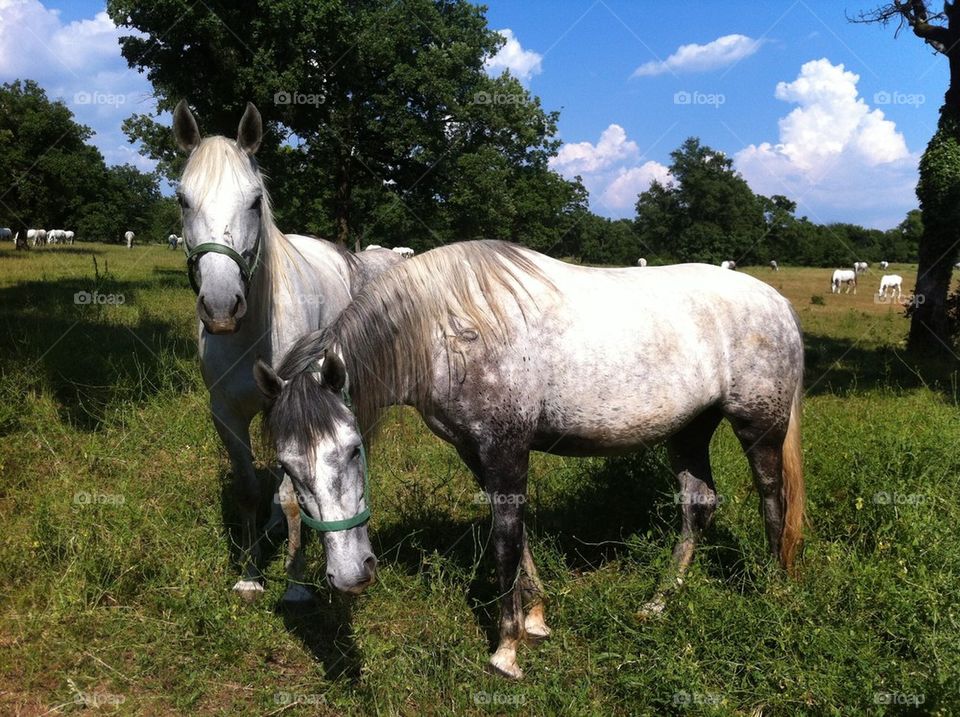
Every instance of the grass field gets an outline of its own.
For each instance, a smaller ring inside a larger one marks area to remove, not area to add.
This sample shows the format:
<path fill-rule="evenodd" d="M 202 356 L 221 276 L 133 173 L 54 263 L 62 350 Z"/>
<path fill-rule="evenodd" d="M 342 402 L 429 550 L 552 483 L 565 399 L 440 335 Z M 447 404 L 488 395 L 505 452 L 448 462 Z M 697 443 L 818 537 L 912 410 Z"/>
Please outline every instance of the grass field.
<path fill-rule="evenodd" d="M 661 449 L 614 461 L 533 457 L 528 525 L 549 598 L 550 642 L 519 652 L 526 680 L 512 684 L 484 673 L 497 615 L 492 560 L 484 551 L 490 519 L 468 473 L 448 446 L 430 435 L 410 410 L 395 410 L 370 456 L 374 507 L 371 538 L 382 565 L 378 583 L 357 599 L 343 599 L 324 586 L 322 546 L 309 543 L 309 576 L 317 585 L 317 605 L 293 612 L 278 602 L 285 586 L 280 552 L 267 563 L 266 597 L 250 606 L 232 596 L 231 507 L 220 508 L 228 467 L 208 415 L 196 358 L 193 302 L 180 253 L 157 247 L 76 246 L 0 254 L 0 715 L 98 712 L 122 714 L 374 714 L 767 715 L 960 714 L 960 422 L 956 366 L 913 365 L 901 353 L 908 325 L 899 306 L 874 302 L 879 273 L 871 270 L 857 295 L 830 295 L 828 269 L 750 270 L 791 298 L 805 326 L 808 364 L 804 436 L 811 527 L 796 581 L 785 578 L 768 558 L 748 466 L 729 428 L 723 425 L 711 448 L 721 505 L 683 589 L 658 621 L 639 621 L 634 615 L 663 575 L 680 525 L 672 480 Z M 894 266 L 908 288 L 916 267 Z M 81 291 L 99 293 L 89 304 L 74 303 Z"/>

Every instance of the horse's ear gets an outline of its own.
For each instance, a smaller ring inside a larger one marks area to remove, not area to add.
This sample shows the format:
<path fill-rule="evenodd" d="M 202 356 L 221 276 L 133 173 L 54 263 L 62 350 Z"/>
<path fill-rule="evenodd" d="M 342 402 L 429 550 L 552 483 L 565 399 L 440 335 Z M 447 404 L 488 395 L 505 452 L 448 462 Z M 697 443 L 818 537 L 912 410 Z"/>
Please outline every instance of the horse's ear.
<path fill-rule="evenodd" d="M 321 370 L 321 378 L 323 384 L 338 392 L 342 390 L 346 381 L 346 369 L 342 360 L 333 352 L 325 352 Z"/>
<path fill-rule="evenodd" d="M 259 148 L 262 140 L 263 131 L 261 115 L 253 103 L 248 102 L 243 116 L 238 127 L 237 144 L 243 151 L 250 155 L 255 154 Z"/>
<path fill-rule="evenodd" d="M 255 363 L 253 371 L 255 381 L 260 391 L 268 400 L 273 401 L 279 396 L 285 383 L 268 363 L 259 358 Z"/>
<path fill-rule="evenodd" d="M 195 119 L 186 101 L 182 99 L 178 103 L 173 114 L 173 130 L 178 146 L 185 152 L 189 153 L 199 145 L 201 140 L 200 132 Z"/>

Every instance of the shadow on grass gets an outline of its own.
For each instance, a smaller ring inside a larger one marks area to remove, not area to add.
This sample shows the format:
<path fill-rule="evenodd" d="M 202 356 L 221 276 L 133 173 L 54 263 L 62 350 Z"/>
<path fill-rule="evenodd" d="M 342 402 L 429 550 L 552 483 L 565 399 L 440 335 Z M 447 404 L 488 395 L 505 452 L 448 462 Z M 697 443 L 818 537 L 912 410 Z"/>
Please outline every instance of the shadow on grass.
<path fill-rule="evenodd" d="M 950 398 L 954 397 L 956 377 L 960 362 L 917 357 L 889 346 L 878 347 L 860 344 L 854 341 L 807 333 L 805 337 L 805 384 L 809 395 L 842 395 L 881 388 L 908 389 L 927 387 Z"/>
<path fill-rule="evenodd" d="M 152 318 L 141 318 L 133 325 L 124 325 L 123 306 L 136 306 L 139 292 L 153 287 L 152 281 L 118 281 L 101 277 L 99 282 L 93 279 L 66 279 L 24 282 L 0 290 L 0 328 L 5 338 L 5 348 L 0 363 L 5 375 L 19 376 L 22 383 L 18 395 L 39 394 L 44 387 L 51 391 L 64 421 L 82 430 L 97 430 L 111 410 L 122 402 L 141 401 L 162 390 L 186 392 L 193 388 L 194 378 L 181 371 L 179 360 L 196 359 L 195 343 L 185 336 L 173 316 L 169 322 Z M 0 423 L 0 435 L 17 429 L 17 412 L 11 411 Z"/>

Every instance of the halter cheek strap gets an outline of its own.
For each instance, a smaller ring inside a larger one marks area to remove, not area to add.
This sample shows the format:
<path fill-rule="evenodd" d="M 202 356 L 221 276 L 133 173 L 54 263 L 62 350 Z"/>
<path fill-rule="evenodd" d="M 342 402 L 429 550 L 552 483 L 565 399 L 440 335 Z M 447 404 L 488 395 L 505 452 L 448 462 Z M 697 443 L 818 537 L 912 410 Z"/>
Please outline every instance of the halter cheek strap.
<path fill-rule="evenodd" d="M 184 242 L 184 249 L 186 256 L 188 277 L 192 288 L 195 294 L 200 294 L 200 285 L 196 277 L 198 262 L 203 255 L 209 253 L 217 253 L 227 256 L 237 265 L 244 283 L 245 293 L 249 290 L 250 283 L 260 264 L 262 243 L 259 231 L 255 243 L 253 260 L 249 263 L 242 255 L 227 245 L 215 242 L 207 242 L 198 245 L 189 250 Z"/>
<path fill-rule="evenodd" d="M 367 522 L 371 514 L 370 506 L 369 473 L 367 460 L 364 446 L 362 441 L 359 448 L 364 480 L 364 491 L 363 495 L 364 509 L 353 516 L 345 519 L 328 521 L 318 520 L 309 516 L 301 507 L 300 511 L 301 521 L 307 526 L 319 532 L 337 532 L 352 529 Z M 347 390 L 341 390 L 341 396 L 348 409 L 353 410 L 353 405 Z M 320 369 L 320 362 L 311 370 L 317 373 Z"/>

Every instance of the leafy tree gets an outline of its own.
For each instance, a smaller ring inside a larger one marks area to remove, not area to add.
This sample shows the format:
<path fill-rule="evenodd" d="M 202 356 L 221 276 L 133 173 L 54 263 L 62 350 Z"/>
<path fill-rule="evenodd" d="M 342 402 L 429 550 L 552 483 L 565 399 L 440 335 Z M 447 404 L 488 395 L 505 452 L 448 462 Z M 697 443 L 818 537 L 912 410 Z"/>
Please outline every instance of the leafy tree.
<path fill-rule="evenodd" d="M 131 67 L 145 71 L 157 94 L 159 111 L 170 110 L 181 97 L 190 99 L 205 132 L 232 135 L 247 99 L 257 103 L 268 131 L 258 156 L 271 175 L 278 223 L 338 238 L 426 248 L 447 240 L 485 236 L 525 240 L 529 232 L 540 245 L 558 240 L 564 223 L 556 218 L 571 210 L 576 188 L 563 188 L 545 163 L 556 151 L 556 113 L 543 111 L 538 101 L 507 73 L 492 79 L 484 72 L 483 59 L 498 49 L 504 39 L 488 28 L 483 8 L 461 0 L 407 0 L 401 2 L 319 0 L 309 3 L 281 0 L 236 3 L 218 0 L 184 6 L 180 0 L 108 0 L 108 12 L 115 22 L 138 33 L 122 38 L 122 51 Z M 136 115 L 125 122 L 125 132 L 157 160 L 164 175 L 173 180 L 183 166 L 168 131 L 154 116 Z M 520 210 L 534 207 L 538 220 L 520 216 Z"/>
<path fill-rule="evenodd" d="M 671 156 L 670 174 L 674 180 L 665 185 L 656 182 L 638 198 L 636 228 L 642 243 L 681 261 L 702 261 L 714 263 L 732 258 L 740 262 L 756 262 L 758 255 L 758 245 L 765 233 L 764 205 L 752 191 L 747 183 L 733 168 L 733 161 L 722 153 L 701 144 L 698 138 L 689 138 Z"/>

